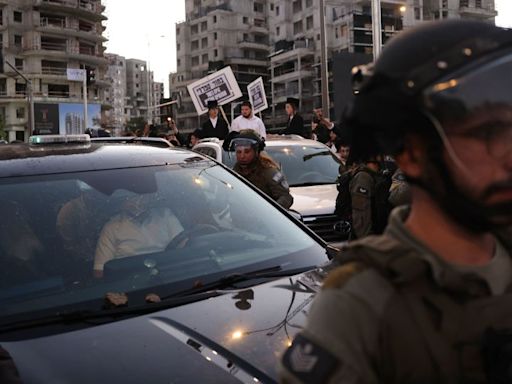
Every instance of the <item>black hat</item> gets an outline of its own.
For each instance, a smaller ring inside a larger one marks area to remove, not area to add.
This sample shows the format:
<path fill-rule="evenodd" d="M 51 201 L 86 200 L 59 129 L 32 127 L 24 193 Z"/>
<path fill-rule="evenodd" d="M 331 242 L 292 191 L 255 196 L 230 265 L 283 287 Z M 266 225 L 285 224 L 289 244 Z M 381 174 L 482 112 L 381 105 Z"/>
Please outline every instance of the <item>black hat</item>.
<path fill-rule="evenodd" d="M 295 105 L 293 106 L 298 107 L 300 102 L 299 99 L 290 97 L 288 97 L 286 103 L 288 104 Z"/>
<path fill-rule="evenodd" d="M 209 100 L 207 103 L 208 109 L 211 109 L 218 108 L 218 101 L 216 100 Z"/>

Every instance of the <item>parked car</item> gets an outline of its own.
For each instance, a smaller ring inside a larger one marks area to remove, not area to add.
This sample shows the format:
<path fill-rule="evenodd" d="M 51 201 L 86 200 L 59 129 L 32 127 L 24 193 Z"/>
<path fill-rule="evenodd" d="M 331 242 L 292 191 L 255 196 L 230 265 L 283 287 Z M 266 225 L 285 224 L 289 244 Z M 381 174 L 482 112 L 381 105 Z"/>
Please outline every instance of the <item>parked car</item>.
<path fill-rule="evenodd" d="M 93 142 L 86 136 L 33 136 L 30 144 L 0 147 L 0 199 L 2 207 L 0 230 L 0 346 L 10 354 L 19 371 L 23 383 L 194 383 L 277 382 L 278 359 L 305 321 L 305 314 L 324 274 L 323 265 L 327 265 L 329 249 L 320 238 L 271 200 L 225 167 L 200 154 L 181 149 Z"/>
<path fill-rule="evenodd" d="M 302 221 L 326 241 L 333 242 L 343 240 L 343 236 L 337 229 L 339 220 L 335 214 L 335 203 L 338 192 L 336 182 L 338 176 L 340 163 L 338 158 L 334 155 L 326 145 L 313 140 L 308 140 L 296 135 L 267 135 L 265 151 L 281 166 L 283 172 L 287 178 L 294 201 L 291 209 L 296 211 L 302 215 Z M 193 150 L 208 156 L 233 168 L 237 158 L 234 153 L 222 150 L 222 141 L 216 139 L 206 139 L 195 145 Z"/>

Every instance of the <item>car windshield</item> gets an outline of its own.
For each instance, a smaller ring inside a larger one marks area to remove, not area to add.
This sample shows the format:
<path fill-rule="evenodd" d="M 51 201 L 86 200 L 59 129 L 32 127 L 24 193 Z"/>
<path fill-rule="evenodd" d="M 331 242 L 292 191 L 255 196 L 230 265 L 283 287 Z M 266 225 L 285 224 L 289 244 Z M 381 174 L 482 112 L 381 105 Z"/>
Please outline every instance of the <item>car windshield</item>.
<path fill-rule="evenodd" d="M 271 204 L 235 176 L 218 165 L 206 161 L 190 164 L 94 171 L 54 175 L 0 179 L 0 198 L 2 202 L 2 220 L 0 224 L 0 259 L 3 266 L 0 273 L 0 316 L 21 314 L 67 306 L 76 309 L 104 298 L 106 292 L 151 293 L 167 296 L 203 284 L 211 283 L 229 273 L 243 273 L 278 266 L 284 271 L 324 263 L 326 259 L 324 248 Z"/>
<path fill-rule="evenodd" d="M 284 146 L 267 145 L 265 150 L 280 166 L 287 179 L 290 187 L 295 187 L 309 185 L 335 184 L 338 176 L 340 163 L 337 157 L 325 146 L 320 145 L 316 146 L 288 145 Z M 232 168 L 236 162 L 236 154 L 224 151 L 223 156 L 223 163 Z"/>

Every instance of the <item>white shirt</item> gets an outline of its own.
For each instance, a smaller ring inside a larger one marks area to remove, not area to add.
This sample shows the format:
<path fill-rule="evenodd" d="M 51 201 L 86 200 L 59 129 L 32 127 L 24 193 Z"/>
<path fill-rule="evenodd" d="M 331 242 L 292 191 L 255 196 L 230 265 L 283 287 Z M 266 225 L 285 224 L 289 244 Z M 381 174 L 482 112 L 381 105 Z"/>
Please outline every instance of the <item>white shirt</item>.
<path fill-rule="evenodd" d="M 251 129 L 258 133 L 262 138 L 266 139 L 266 129 L 263 121 L 259 118 L 253 115 L 249 118 L 246 118 L 241 115 L 236 118 L 232 122 L 230 131 L 235 131 L 239 132 L 240 130 L 247 129 Z"/>
<path fill-rule="evenodd" d="M 123 213 L 115 216 L 103 227 L 97 246 L 94 262 L 94 269 L 98 271 L 102 271 L 105 263 L 113 259 L 163 251 L 172 239 L 178 234 L 183 231 L 183 228 L 174 214 L 167 208 L 162 209 L 152 208 L 145 219 L 141 221 L 134 219 Z"/>
<path fill-rule="evenodd" d="M 216 118 L 211 119 L 213 118 L 210 118 L 210 121 L 213 127 L 216 128 L 217 123 L 218 119 L 218 117 L 214 117 Z"/>

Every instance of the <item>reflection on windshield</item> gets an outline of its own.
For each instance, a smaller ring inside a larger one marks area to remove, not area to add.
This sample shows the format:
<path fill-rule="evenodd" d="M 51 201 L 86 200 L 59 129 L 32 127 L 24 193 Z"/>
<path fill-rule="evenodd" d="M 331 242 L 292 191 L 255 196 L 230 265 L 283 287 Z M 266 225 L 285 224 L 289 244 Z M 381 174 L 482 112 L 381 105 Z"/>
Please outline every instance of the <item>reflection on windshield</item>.
<path fill-rule="evenodd" d="M 298 146 L 289 146 L 285 147 L 269 146 L 265 149 L 273 159 L 281 165 L 283 173 L 285 174 L 291 187 L 303 185 L 328 184 L 335 184 L 338 176 L 339 168 L 339 162 L 335 156 L 328 150 L 324 147 Z"/>
<path fill-rule="evenodd" d="M 295 268 L 323 262 L 325 257 L 323 249 L 277 210 L 238 179 L 220 167 L 204 163 L 184 166 L 151 167 L 14 179 L 0 184 L 0 197 L 3 203 L 3 216 L 0 225 L 0 257 L 3 267 L 0 273 L 0 314 L 12 314 L 100 299 L 108 292 L 127 292 L 148 289 L 153 293 L 165 295 L 191 287 L 198 276 L 204 282 L 232 271 L 242 272 L 278 265 Z M 154 287 L 166 287 L 161 293 Z"/>

